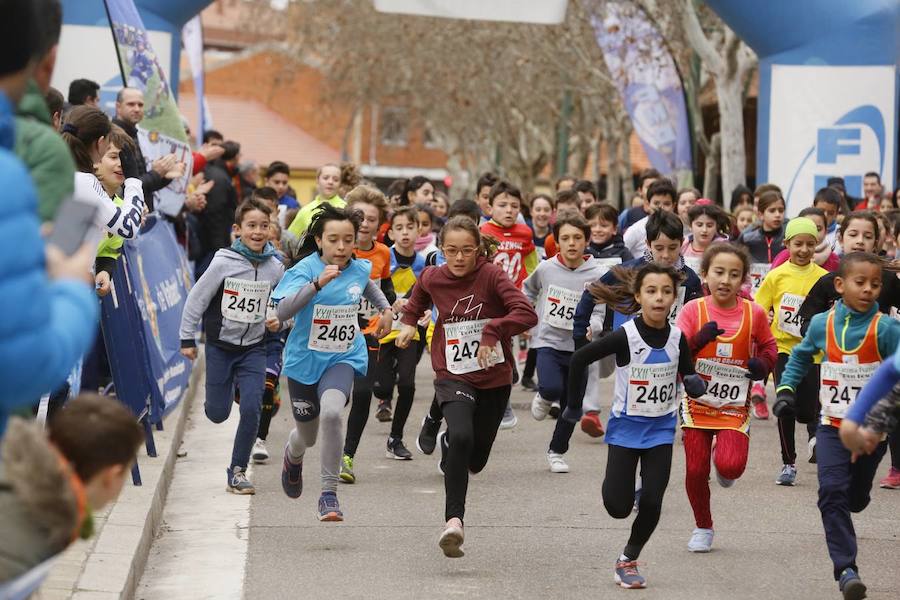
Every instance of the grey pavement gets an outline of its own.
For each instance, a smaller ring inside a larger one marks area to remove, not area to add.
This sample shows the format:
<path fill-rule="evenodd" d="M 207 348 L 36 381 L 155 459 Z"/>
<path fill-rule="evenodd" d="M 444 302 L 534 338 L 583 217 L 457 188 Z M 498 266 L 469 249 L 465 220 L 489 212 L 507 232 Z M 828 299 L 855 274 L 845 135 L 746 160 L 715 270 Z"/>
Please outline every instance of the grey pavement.
<path fill-rule="evenodd" d="M 273 421 L 269 447 L 274 459 L 252 470 L 258 493 L 249 501 L 249 535 L 242 596 L 249 599 L 344 598 L 602 598 L 634 595 L 649 599 L 780 598 L 804 599 L 841 598 L 832 577 L 816 500 L 815 466 L 802 461 L 796 488 L 782 488 L 773 484 L 781 465 L 775 421 L 753 421 L 749 464 L 745 475 L 729 490 L 711 484 L 716 536 L 712 553 L 700 555 L 685 550 L 694 522 L 684 489 L 684 450 L 676 438 L 672 474 L 659 525 L 639 561 L 649 587 L 643 591 L 620 590 L 612 581 L 612 565 L 626 542 L 632 518 L 617 521 L 605 514 L 599 494 L 606 463 L 606 445 L 576 430 L 568 457 L 571 474 L 550 474 L 545 455 L 555 421 L 534 422 L 528 408 L 531 395 L 516 385 L 512 400 L 520 422 L 514 430 L 500 431 L 486 470 L 471 479 L 467 504 L 465 558 L 446 559 L 436 544 L 443 522 L 443 483 L 435 458 L 415 453 L 411 462 L 386 459 L 383 448 L 390 426 L 370 418 L 356 461 L 357 484 L 340 486 L 339 495 L 346 522 L 318 523 L 315 513 L 319 489 L 317 447 L 310 450 L 305 460 L 303 497 L 295 501 L 285 497 L 280 488 L 280 450 L 293 423 L 285 405 Z M 875 488 L 870 508 L 855 517 L 861 572 L 873 598 L 900 598 L 900 492 Z M 431 399 L 433 374 L 426 355 L 418 369 L 416 401 L 404 436 L 410 450 Z M 141 587 L 173 570 L 170 558 L 158 555 L 151 559 Z M 178 501 L 179 471 L 191 464 L 179 462 L 167 512 L 190 512 L 191 495 Z M 224 495 L 224 476 L 216 475 L 212 493 L 245 507 L 245 499 Z M 190 449 L 193 437 L 213 424 L 200 420 L 186 433 L 185 445 Z M 247 538 L 246 524 L 231 520 L 232 538 Z M 602 385 L 604 422 L 613 381 L 608 378 Z M 163 598 L 197 597 L 169 585 Z M 798 449 L 805 460 L 805 430 L 798 426 Z M 222 466 L 226 465 L 231 446 L 221 448 Z M 879 469 L 878 480 L 887 472 L 887 457 Z M 166 542 L 166 527 L 156 544 Z"/>

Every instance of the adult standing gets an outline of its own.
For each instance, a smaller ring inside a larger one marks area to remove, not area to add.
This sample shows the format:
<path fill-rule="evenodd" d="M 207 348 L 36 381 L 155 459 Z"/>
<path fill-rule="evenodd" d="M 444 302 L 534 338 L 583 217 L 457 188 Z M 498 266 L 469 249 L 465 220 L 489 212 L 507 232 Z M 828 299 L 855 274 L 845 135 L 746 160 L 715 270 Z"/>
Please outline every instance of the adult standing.
<path fill-rule="evenodd" d="M 74 80 L 70 83 L 68 94 L 68 103 L 73 106 L 84 105 L 99 107 L 100 103 L 99 96 L 99 84 L 91 80 L 82 78 Z"/>
<path fill-rule="evenodd" d="M 204 256 L 197 261 L 196 278 L 200 277 L 218 250 L 231 246 L 231 231 L 239 198 L 232 182 L 232 173 L 236 167 L 235 163 L 239 154 L 239 146 L 232 142 L 226 142 L 222 144 L 224 151 L 221 158 L 208 162 L 204 172 L 206 180 L 214 182 L 212 187 L 206 194 L 206 207 L 196 214 L 198 225 L 197 233 Z"/>

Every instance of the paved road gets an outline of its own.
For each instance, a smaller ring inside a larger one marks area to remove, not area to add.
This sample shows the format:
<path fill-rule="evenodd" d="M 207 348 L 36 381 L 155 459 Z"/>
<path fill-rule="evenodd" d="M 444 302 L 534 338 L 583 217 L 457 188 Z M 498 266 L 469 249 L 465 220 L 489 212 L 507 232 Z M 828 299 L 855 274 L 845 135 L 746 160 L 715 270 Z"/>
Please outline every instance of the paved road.
<path fill-rule="evenodd" d="M 554 421 L 535 422 L 526 408 L 531 397 L 519 388 L 512 396 L 520 424 L 512 431 L 500 431 L 488 468 L 470 482 L 464 559 L 445 559 L 435 543 L 443 522 L 443 483 L 434 458 L 416 454 L 412 462 L 391 461 L 383 455 L 389 425 L 370 420 L 355 464 L 359 483 L 338 489 L 346 522 L 326 525 L 316 521 L 318 451 L 312 448 L 306 460 L 304 496 L 297 500 L 286 499 L 280 488 L 280 458 L 253 469 L 258 492 L 250 500 L 225 494 L 223 469 L 230 449 L 229 435 L 235 425 L 213 427 L 196 408 L 185 442 L 190 456 L 178 466 L 166 515 L 167 528 L 157 541 L 138 596 L 147 600 L 202 597 L 263 599 L 330 598 L 607 598 L 629 593 L 649 599 L 789 598 L 806 599 L 839 598 L 827 555 L 816 500 L 815 466 L 802 463 L 796 488 L 774 486 L 780 463 L 775 422 L 753 422 L 750 462 L 744 477 L 730 490 L 713 487 L 712 498 L 716 530 L 715 551 L 705 555 L 690 554 L 685 548 L 694 523 L 683 485 L 683 448 L 676 444 L 672 476 L 659 527 L 640 558 L 650 587 L 642 592 L 621 591 L 612 583 L 612 565 L 627 539 L 631 519 L 617 521 L 607 516 L 599 499 L 607 446 L 576 431 L 569 455 L 571 474 L 550 474 L 544 457 Z M 872 598 L 900 598 L 900 491 L 875 490 L 872 505 L 855 520 L 860 543 L 859 563 Z M 418 393 L 406 435 L 411 446 L 431 396 L 432 373 L 425 360 L 418 369 Z M 276 456 L 290 429 L 290 412 L 282 409 L 273 422 L 270 445 Z M 222 448 L 211 453 L 211 429 Z M 609 379 L 602 388 L 607 398 L 612 386 Z M 884 460 L 878 478 L 888 469 Z"/>

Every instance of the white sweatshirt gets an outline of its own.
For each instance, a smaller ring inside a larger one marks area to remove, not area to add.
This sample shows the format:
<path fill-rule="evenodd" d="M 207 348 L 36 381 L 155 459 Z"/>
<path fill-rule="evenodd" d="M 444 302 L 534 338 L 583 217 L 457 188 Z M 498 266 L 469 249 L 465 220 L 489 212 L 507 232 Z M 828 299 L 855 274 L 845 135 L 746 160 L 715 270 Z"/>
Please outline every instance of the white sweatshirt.
<path fill-rule="evenodd" d="M 138 235 L 144 208 L 143 190 L 141 180 L 137 178 L 129 178 L 124 181 L 123 206 L 116 206 L 111 198 L 95 175 L 90 173 L 75 172 L 74 200 L 94 205 L 98 208 L 95 218 L 96 231 L 91 233 L 86 242 L 96 247 L 107 233 L 119 236 L 125 239 L 132 239 Z"/>

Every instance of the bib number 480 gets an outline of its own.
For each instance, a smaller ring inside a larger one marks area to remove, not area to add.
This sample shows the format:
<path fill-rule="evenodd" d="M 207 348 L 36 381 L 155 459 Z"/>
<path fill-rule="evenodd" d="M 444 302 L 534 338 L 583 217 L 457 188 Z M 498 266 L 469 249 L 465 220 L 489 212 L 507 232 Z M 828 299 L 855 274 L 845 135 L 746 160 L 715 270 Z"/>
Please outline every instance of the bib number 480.
<path fill-rule="evenodd" d="M 715 398 L 721 401 L 730 401 L 735 402 L 741 398 L 742 390 L 740 385 L 716 381 L 713 381 L 707 390 L 706 394 Z"/>

